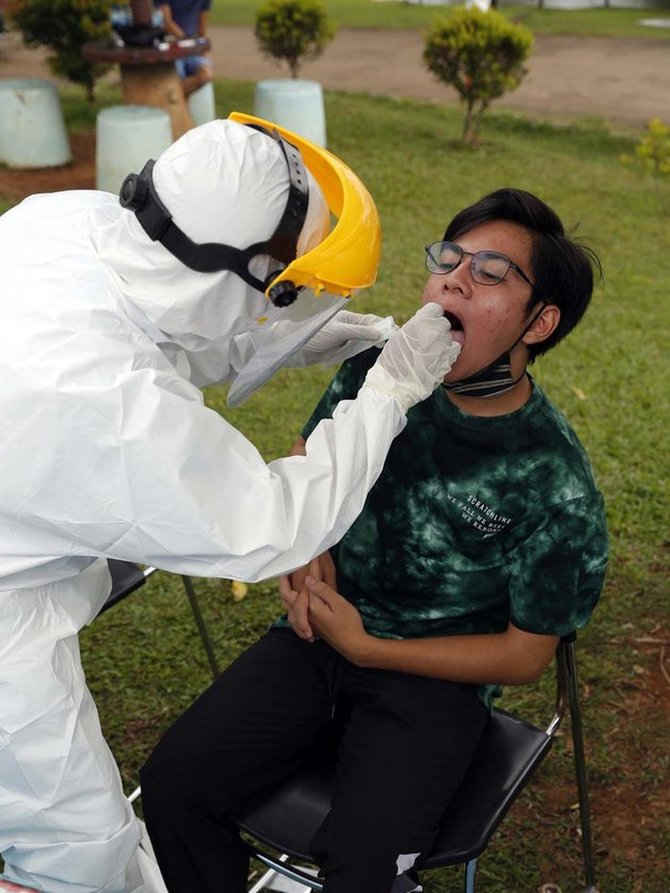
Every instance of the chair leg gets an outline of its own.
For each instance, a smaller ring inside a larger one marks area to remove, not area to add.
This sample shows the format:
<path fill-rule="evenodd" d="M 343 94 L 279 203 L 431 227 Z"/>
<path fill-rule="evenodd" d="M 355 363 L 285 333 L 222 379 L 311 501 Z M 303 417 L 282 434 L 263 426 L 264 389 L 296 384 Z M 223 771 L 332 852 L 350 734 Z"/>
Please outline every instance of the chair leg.
<path fill-rule="evenodd" d="M 248 893 L 260 893 L 260 891 L 266 889 L 268 885 L 274 878 L 278 876 L 278 871 L 272 868 L 267 870 L 249 890 Z M 279 861 L 284 862 L 288 860 L 288 855 L 283 854 L 279 857 Z"/>
<path fill-rule="evenodd" d="M 214 679 L 218 678 L 220 672 L 209 633 L 203 617 L 200 608 L 191 579 L 187 576 L 182 576 L 182 580 L 203 645 L 205 649 L 212 673 Z"/>
<path fill-rule="evenodd" d="M 270 856 L 251 846 L 250 855 L 270 869 L 260 879 L 247 893 L 253 893 L 264 888 L 278 875 L 289 882 L 290 889 L 307 889 L 317 891 L 322 891 L 323 883 L 316 874 L 308 873 L 307 870 L 291 864 L 288 854 L 282 854 L 278 857 Z"/>
<path fill-rule="evenodd" d="M 464 893 L 475 893 L 475 880 L 477 864 L 477 859 L 476 857 L 466 862 L 464 873 Z"/>
<path fill-rule="evenodd" d="M 582 844 L 586 889 L 586 893 L 596 893 L 590 815 L 584 746 L 574 641 L 567 643 L 566 654 L 566 659 L 568 674 L 569 696 L 573 746 L 582 836 Z"/>

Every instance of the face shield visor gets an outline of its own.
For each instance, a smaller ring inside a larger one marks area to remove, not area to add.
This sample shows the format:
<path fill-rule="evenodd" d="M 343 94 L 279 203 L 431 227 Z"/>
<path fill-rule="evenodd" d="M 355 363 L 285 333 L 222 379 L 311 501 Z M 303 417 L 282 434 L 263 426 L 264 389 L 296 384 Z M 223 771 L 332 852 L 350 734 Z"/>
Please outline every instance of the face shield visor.
<path fill-rule="evenodd" d="M 294 297 L 289 306 L 271 308 L 266 317 L 258 320 L 255 330 L 250 332 L 256 347 L 252 357 L 233 382 L 228 395 L 229 406 L 238 405 L 280 368 L 322 328 L 348 301 L 357 291 L 374 284 L 381 254 L 381 229 L 378 213 L 372 197 L 358 177 L 332 153 L 273 123 L 234 111 L 229 119 L 245 124 L 275 131 L 299 150 L 306 166 L 320 188 L 335 222 L 330 231 L 318 244 L 297 256 L 273 278 L 265 293 L 271 302 L 284 294 Z"/>
<path fill-rule="evenodd" d="M 140 174 L 127 177 L 120 190 L 121 205 L 133 211 L 148 237 L 159 242 L 188 268 L 203 273 L 231 271 L 268 299 L 266 309 L 258 313 L 258 306 L 242 331 L 247 339 L 246 359 L 230 389 L 228 403 L 237 406 L 270 377 L 338 311 L 358 289 L 374 283 L 380 255 L 381 239 L 378 215 L 373 200 L 359 179 L 331 153 L 272 123 L 234 112 L 229 119 L 265 133 L 277 143 L 288 168 L 289 187 L 284 212 L 271 237 L 242 249 L 219 243 L 195 243 L 176 225 L 157 192 L 152 178 L 153 162 L 149 161 Z M 316 227 L 308 212 L 320 204 L 326 219 Z M 324 207 L 317 188 L 310 190 L 309 181 L 316 182 L 328 207 Z M 337 221 L 328 232 L 328 211 Z"/>

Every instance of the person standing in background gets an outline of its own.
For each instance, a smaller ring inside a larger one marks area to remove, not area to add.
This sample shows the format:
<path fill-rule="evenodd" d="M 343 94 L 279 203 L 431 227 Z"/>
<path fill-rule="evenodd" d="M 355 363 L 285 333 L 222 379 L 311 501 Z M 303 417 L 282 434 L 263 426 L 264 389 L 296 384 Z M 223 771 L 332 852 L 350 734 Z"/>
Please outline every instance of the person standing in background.
<path fill-rule="evenodd" d="M 179 40 L 190 38 L 206 38 L 208 13 L 211 7 L 211 0 L 168 0 L 168 2 L 160 2 L 158 6 L 163 18 L 166 35 Z M 212 68 L 210 58 L 205 54 L 199 54 L 182 59 L 176 60 L 177 71 L 181 79 L 185 96 L 188 96 L 208 82 L 212 80 Z"/>

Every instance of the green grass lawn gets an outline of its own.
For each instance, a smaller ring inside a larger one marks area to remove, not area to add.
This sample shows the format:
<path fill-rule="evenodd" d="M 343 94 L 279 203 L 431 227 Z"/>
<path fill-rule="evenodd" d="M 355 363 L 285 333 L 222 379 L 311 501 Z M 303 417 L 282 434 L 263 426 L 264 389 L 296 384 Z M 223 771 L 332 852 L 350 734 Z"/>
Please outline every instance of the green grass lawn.
<path fill-rule="evenodd" d="M 509 17 L 521 21 L 538 34 L 566 34 L 586 36 L 638 36 L 662 40 L 670 40 L 670 28 L 651 28 L 640 24 L 640 19 L 657 18 L 668 13 L 657 8 L 643 9 L 601 8 L 577 10 L 563 10 L 541 9 L 529 4 L 513 4 L 502 2 L 499 9 Z M 414 5 L 397 0 L 326 0 L 324 5 L 329 15 L 338 27 L 365 28 L 426 29 L 437 16 L 449 14 L 449 6 Z M 245 0 L 215 0 L 211 14 L 211 22 L 220 25 L 254 25 L 256 12 L 262 4 Z"/>
<path fill-rule="evenodd" d="M 632 153 L 632 141 L 592 125 L 557 126 L 492 111 L 485 120 L 482 147 L 467 152 L 456 144 L 463 124 L 458 109 L 401 101 L 326 93 L 329 146 L 363 178 L 379 205 L 385 244 L 377 285 L 355 298 L 356 309 L 407 319 L 417 307 L 424 280 L 423 245 L 439 237 L 453 213 L 495 187 L 511 185 L 537 192 L 600 253 L 605 273 L 586 319 L 567 342 L 536 363 L 534 374 L 569 418 L 589 451 L 606 500 L 613 555 L 603 598 L 590 627 L 581 636 L 580 655 L 599 887 L 605 893 L 666 893 L 668 876 L 663 861 L 670 853 L 670 811 L 667 807 L 668 698 L 660 702 L 659 641 L 670 639 L 668 511 L 669 443 L 667 262 L 670 245 L 670 183 L 620 163 L 621 153 Z M 127 791 L 136 786 L 138 769 L 162 731 L 209 682 L 209 670 L 178 578 L 160 572 L 140 591 L 82 632 L 82 655 L 108 740 L 120 764 Z M 487 893 L 534 893 L 541 883 L 557 883 L 565 893 L 579 889 L 580 873 L 570 749 L 567 734 L 558 743 L 529 792 L 522 797 L 481 862 L 480 886 Z M 281 372 L 243 407 L 229 411 L 223 387 L 207 390 L 206 401 L 249 436 L 267 459 L 285 454 L 333 371 L 319 368 Z M 280 610 L 273 581 L 251 586 L 245 600 L 234 602 L 228 581 L 199 581 L 197 589 L 223 666 L 264 630 Z M 539 719 L 551 713 L 549 677 L 540 684 L 505 694 L 504 705 Z M 253 84 L 223 81 L 216 83 L 218 114 L 253 110 Z M 69 127 L 91 127 L 96 112 L 66 93 L 63 104 Z M 450 893 L 461 888 L 456 869 L 425 876 L 428 893 Z M 609 816 L 620 801 L 620 823 L 630 822 L 629 845 L 618 847 Z M 102 101 L 115 101 L 103 91 Z"/>

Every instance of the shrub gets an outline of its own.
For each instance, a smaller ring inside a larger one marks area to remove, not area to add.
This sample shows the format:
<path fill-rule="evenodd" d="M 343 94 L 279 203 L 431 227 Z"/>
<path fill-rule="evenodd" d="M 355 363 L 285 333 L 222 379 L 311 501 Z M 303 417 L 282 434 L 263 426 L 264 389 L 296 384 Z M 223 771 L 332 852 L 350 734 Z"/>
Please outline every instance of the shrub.
<path fill-rule="evenodd" d="M 652 173 L 664 176 L 670 176 L 670 128 L 658 118 L 654 118 L 649 123 L 646 131 L 635 148 L 635 156 L 622 156 L 622 160 L 626 163 L 636 162 Z"/>
<path fill-rule="evenodd" d="M 256 13 L 255 34 L 263 54 L 274 59 L 288 62 L 292 77 L 296 78 L 303 61 L 316 59 L 321 53 L 326 45 L 335 35 L 336 28 L 328 19 L 326 11 L 318 0 L 270 0 Z"/>
<path fill-rule="evenodd" d="M 95 81 L 109 69 L 108 65 L 90 63 L 82 57 L 81 50 L 84 43 L 108 37 L 111 32 L 110 18 L 111 0 L 20 0 L 11 6 L 12 19 L 21 33 L 24 43 L 29 46 L 45 46 L 55 52 L 47 58 L 52 72 L 84 87 L 90 102 L 94 99 Z"/>
<path fill-rule="evenodd" d="M 463 141 L 467 144 L 477 143 L 482 116 L 492 100 L 517 87 L 526 73 L 524 63 L 530 54 L 533 41 L 532 33 L 524 26 L 508 21 L 504 15 L 494 10 L 482 11 L 475 7 L 471 9 L 456 8 L 448 18 L 437 19 L 427 36 L 423 57 L 426 66 L 439 80 L 454 87 L 465 107 Z"/>

